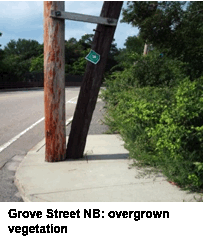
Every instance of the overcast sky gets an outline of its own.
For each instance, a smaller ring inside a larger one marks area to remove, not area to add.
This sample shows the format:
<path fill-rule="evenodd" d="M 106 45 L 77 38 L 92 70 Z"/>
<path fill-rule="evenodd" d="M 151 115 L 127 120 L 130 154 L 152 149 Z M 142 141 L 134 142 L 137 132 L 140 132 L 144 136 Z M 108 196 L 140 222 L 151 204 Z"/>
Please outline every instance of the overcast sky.
<path fill-rule="evenodd" d="M 36 40 L 41 44 L 43 43 L 43 1 L 0 1 L 0 31 L 4 34 L 0 38 L 0 44 L 2 44 L 1 49 L 12 39 L 17 40 L 20 38 Z M 65 11 L 98 16 L 100 15 L 101 9 L 104 1 L 65 1 Z M 83 34 L 93 34 L 96 27 L 96 24 L 93 24 L 82 22 L 66 20 L 65 23 L 66 28 L 65 31 L 65 39 L 67 40 L 73 37 L 79 40 Z M 115 43 L 117 43 L 117 48 L 123 48 L 125 40 L 129 36 L 138 35 L 138 28 L 135 28 L 128 24 L 124 23 L 120 23 L 121 18 L 122 20 L 122 15 L 121 15 L 117 26 L 114 38 L 115 38 Z M 126 0 L 123 5 L 126 9 Z"/>

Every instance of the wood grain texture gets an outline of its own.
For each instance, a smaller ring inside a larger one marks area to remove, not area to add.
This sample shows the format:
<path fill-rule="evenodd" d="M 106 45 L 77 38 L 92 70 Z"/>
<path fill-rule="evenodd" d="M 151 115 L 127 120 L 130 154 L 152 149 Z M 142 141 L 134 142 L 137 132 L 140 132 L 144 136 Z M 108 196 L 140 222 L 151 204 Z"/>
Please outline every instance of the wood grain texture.
<path fill-rule="evenodd" d="M 44 95 L 45 117 L 45 138 L 46 142 L 45 153 L 45 160 L 49 162 L 61 161 L 65 159 L 66 155 L 66 143 L 65 120 L 65 69 L 64 71 L 65 63 L 65 46 L 64 42 L 65 36 L 65 27 L 64 20 L 60 19 L 50 18 L 50 10 L 59 10 L 64 11 L 64 2 L 45 1 L 44 4 Z"/>
<path fill-rule="evenodd" d="M 102 82 L 103 76 L 105 69 L 108 55 L 115 31 L 116 27 L 98 24 L 96 30 L 94 37 L 93 43 L 91 49 L 100 55 L 101 59 L 96 65 L 90 62 L 87 63 L 86 71 L 83 78 L 82 84 L 75 111 L 68 143 L 67 148 L 67 158 L 73 159 L 77 159 L 83 157 L 84 150 L 87 136 L 90 124 L 95 107 L 100 87 Z M 120 14 L 123 2 L 117 1 L 108 1 L 104 2 L 100 16 L 118 19 Z"/>
<path fill-rule="evenodd" d="M 117 20 L 115 19 L 101 17 L 89 15 L 75 13 L 69 12 L 64 12 L 62 11 L 60 16 L 56 16 L 55 11 L 51 11 L 51 15 L 49 15 L 55 18 L 64 19 L 65 19 L 77 21 L 99 24 L 111 25 L 113 26 L 117 25 Z"/>

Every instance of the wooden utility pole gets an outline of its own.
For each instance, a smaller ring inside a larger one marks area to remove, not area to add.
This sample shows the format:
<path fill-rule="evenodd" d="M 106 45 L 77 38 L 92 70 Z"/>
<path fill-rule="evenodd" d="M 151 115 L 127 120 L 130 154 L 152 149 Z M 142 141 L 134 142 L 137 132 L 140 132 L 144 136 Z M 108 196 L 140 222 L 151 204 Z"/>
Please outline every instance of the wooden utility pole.
<path fill-rule="evenodd" d="M 45 1 L 44 4 L 44 95 L 45 117 L 45 138 L 46 142 L 45 153 L 45 160 L 49 162 L 61 161 L 65 159 L 66 155 L 65 110 L 65 43 L 64 44 L 65 36 L 65 23 L 64 19 L 51 18 L 50 15 L 51 10 L 58 11 L 64 11 L 64 2 L 60 1 Z"/>
<path fill-rule="evenodd" d="M 149 44 L 145 43 L 144 48 L 143 55 L 147 55 L 148 51 L 148 45 Z"/>
<path fill-rule="evenodd" d="M 92 48 L 96 53 L 100 55 L 100 61 L 96 65 L 92 63 L 88 62 L 87 63 L 86 71 L 84 75 L 77 103 L 71 127 L 71 130 L 67 147 L 67 158 L 73 159 L 77 159 L 83 157 L 84 149 L 86 144 L 86 140 L 90 124 L 95 107 L 99 91 L 102 81 L 108 55 L 113 38 L 115 32 L 116 26 L 111 26 L 102 24 L 98 24 L 96 30 L 93 41 Z M 99 16 L 104 17 L 118 19 L 120 14 L 123 2 L 121 1 L 105 1 L 102 8 L 101 15 Z"/>

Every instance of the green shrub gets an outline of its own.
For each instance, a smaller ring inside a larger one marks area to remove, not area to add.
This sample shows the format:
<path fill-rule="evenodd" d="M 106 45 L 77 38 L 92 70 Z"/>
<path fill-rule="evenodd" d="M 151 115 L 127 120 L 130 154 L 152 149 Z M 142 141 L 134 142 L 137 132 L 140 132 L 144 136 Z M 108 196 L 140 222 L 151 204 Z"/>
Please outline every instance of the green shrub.
<path fill-rule="evenodd" d="M 196 188 L 201 187 L 202 189 L 203 185 L 203 163 L 197 162 L 192 163 L 195 165 L 195 169 L 193 173 L 191 174 L 189 174 L 188 178 L 190 182 L 191 182 L 193 186 L 198 187 Z"/>
<path fill-rule="evenodd" d="M 35 72 L 33 71 L 38 72 L 43 72 L 44 70 L 44 54 L 41 54 L 41 55 L 37 57 L 33 57 L 31 60 L 31 64 L 29 70 L 31 72 Z"/>
<path fill-rule="evenodd" d="M 140 160 L 146 160 L 151 163 L 151 158 L 150 153 L 153 154 L 154 145 L 154 141 L 149 136 L 148 138 L 147 130 L 154 127 L 158 123 L 161 116 L 166 106 L 170 106 L 173 91 L 171 89 L 167 88 L 143 87 L 145 88 L 132 88 L 118 92 L 114 94 L 116 104 L 110 102 L 110 101 L 106 95 L 110 93 L 107 90 L 103 93 L 104 99 L 107 98 L 107 103 L 106 105 L 108 113 L 106 117 L 106 122 L 110 127 L 112 131 L 116 131 L 120 132 L 124 139 L 127 147 L 129 149 L 131 156 Z"/>
<path fill-rule="evenodd" d="M 165 105 L 165 109 L 162 114 L 159 122 L 155 127 L 148 130 L 148 135 L 157 139 L 156 150 L 161 153 L 163 151 L 167 151 L 171 157 L 191 160 L 192 161 L 203 162 L 203 83 L 203 78 L 201 78 L 192 82 L 187 78 L 185 78 L 176 89 L 174 97 L 174 101 L 169 107 Z"/>
<path fill-rule="evenodd" d="M 3 61 L 5 68 L 4 72 L 6 72 L 8 74 L 12 74 L 17 80 L 21 80 L 23 75 L 27 72 L 29 71 L 30 63 L 31 65 L 31 61 L 30 59 L 24 60 L 19 56 L 17 55 L 11 55 L 9 56 L 5 56 L 5 57 Z"/>
<path fill-rule="evenodd" d="M 166 107 L 161 116 L 158 124 L 153 128 L 148 129 L 147 134 L 156 141 L 155 153 L 166 162 L 162 162 L 164 170 L 167 176 L 179 183 L 181 185 L 188 185 L 192 188 L 202 188 L 203 184 L 202 180 L 203 180 L 203 137 L 203 79 L 202 77 L 192 82 L 187 78 L 183 80 L 175 90 L 174 100 L 170 107 Z M 169 158 L 170 163 L 167 162 Z"/>
<path fill-rule="evenodd" d="M 181 186 L 193 189 L 197 188 L 201 189 L 203 184 L 203 125 L 203 79 L 202 77 L 192 82 L 187 78 L 177 82 L 175 87 L 146 87 L 138 88 L 130 84 L 135 80 L 131 74 L 132 68 L 128 68 L 122 73 L 115 73 L 113 77 L 107 85 L 107 89 L 101 94 L 106 101 L 107 112 L 106 121 L 113 131 L 118 131 L 122 136 L 125 142 L 125 147 L 129 150 L 131 157 L 139 161 L 140 163 L 160 167 L 168 178 Z"/>
<path fill-rule="evenodd" d="M 118 99 L 117 97 L 121 91 L 124 91 L 129 89 L 133 89 L 133 86 L 135 79 L 133 75 L 133 67 L 130 67 L 121 72 L 119 71 L 114 72 L 106 79 L 104 83 L 106 87 L 106 90 L 102 91 L 102 94 L 104 99 L 107 103 L 108 104 L 114 106 L 117 104 Z"/>
<path fill-rule="evenodd" d="M 107 88 L 106 101 L 109 97 L 109 103 L 115 102 L 115 94 L 121 91 L 136 88 L 144 87 L 148 86 L 155 87 L 173 87 L 177 85 L 178 81 L 182 80 L 185 76 L 185 70 L 184 68 L 185 64 L 177 60 L 172 60 L 166 56 L 160 57 L 160 51 L 151 51 L 147 56 L 143 56 L 132 52 L 128 52 L 126 62 L 122 61 L 121 65 L 124 67 L 124 71 L 117 71 L 113 72 L 110 76 L 105 79 L 104 83 Z"/>
<path fill-rule="evenodd" d="M 175 86 L 178 80 L 184 79 L 185 75 L 185 64 L 180 61 L 173 59 L 170 58 L 165 55 L 164 54 L 162 58 L 160 55 L 161 51 L 155 50 L 146 55 L 146 56 L 139 55 L 134 67 L 134 71 L 133 76 L 136 78 L 137 84 L 135 84 L 136 87 L 153 86 Z"/>

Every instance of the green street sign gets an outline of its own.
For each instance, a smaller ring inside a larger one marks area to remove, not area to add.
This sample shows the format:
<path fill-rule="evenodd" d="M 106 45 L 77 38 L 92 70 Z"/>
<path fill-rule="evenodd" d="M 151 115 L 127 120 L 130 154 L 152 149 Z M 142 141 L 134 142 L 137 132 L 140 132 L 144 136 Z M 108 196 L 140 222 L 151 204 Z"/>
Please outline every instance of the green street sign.
<path fill-rule="evenodd" d="M 96 51 L 91 50 L 90 53 L 84 58 L 86 59 L 94 64 L 97 64 L 98 63 L 100 59 L 100 55 L 95 52 Z"/>

